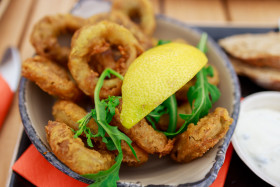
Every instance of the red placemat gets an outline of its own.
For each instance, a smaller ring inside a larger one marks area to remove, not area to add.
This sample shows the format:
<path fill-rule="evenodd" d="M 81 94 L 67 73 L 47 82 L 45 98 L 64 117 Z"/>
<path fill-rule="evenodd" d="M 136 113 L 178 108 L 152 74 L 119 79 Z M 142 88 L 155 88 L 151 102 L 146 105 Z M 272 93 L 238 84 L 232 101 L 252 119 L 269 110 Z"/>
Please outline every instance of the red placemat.
<path fill-rule="evenodd" d="M 21 156 L 15 163 L 12 168 L 16 172 L 22 176 L 33 184 L 37 186 L 48 187 L 58 186 L 62 187 L 65 186 L 69 187 L 73 186 L 78 187 L 83 187 L 88 185 L 70 177 L 57 169 L 46 160 L 37 150 L 33 144 L 21 155 Z M 220 187 L 224 186 L 225 181 L 231 158 L 233 149 L 232 145 L 230 144 L 228 149 L 226 155 L 225 161 L 218 174 L 217 178 L 211 186 L 212 187 Z"/>

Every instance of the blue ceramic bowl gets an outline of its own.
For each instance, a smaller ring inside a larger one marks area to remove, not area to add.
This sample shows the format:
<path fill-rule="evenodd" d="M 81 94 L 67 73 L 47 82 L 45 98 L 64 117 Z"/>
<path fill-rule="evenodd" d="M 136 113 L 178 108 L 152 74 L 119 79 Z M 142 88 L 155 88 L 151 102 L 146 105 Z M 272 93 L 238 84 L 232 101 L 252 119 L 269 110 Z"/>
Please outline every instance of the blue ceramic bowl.
<path fill-rule="evenodd" d="M 208 45 L 208 51 L 207 55 L 210 63 L 214 65 L 219 70 L 220 82 L 219 87 L 221 91 L 221 97 L 214 107 L 218 106 L 227 108 L 234 121 L 225 137 L 213 148 L 207 152 L 204 156 L 189 163 L 185 164 L 179 164 L 175 163 L 167 157 L 161 159 L 151 156 L 146 164 L 138 168 L 133 168 L 122 166 L 120 172 L 120 177 L 119 186 L 142 186 L 153 185 L 176 186 L 180 185 L 197 186 L 209 186 L 215 179 L 224 161 L 226 151 L 235 128 L 239 111 L 240 99 L 240 90 L 237 77 L 226 55 L 214 41 L 209 36 Z M 19 93 L 19 102 L 20 112 L 25 130 L 31 141 L 42 155 L 54 166 L 66 174 L 78 180 L 89 184 L 94 181 L 84 178 L 70 169 L 60 161 L 56 157 L 51 151 L 47 141 L 44 127 L 49 120 L 53 119 L 51 113 L 51 109 L 55 99 L 42 91 L 33 83 L 22 77 L 20 84 Z M 154 36 L 157 38 L 170 40 L 178 38 L 184 39 L 191 44 L 196 45 L 200 38 L 202 31 L 177 21 L 163 16 L 157 16 L 157 27 Z M 80 4 L 73 9 L 73 13 L 78 14 L 85 11 L 81 11 L 82 6 L 90 10 L 89 5 L 85 6 Z M 86 0 L 81 3 L 88 3 Z"/>

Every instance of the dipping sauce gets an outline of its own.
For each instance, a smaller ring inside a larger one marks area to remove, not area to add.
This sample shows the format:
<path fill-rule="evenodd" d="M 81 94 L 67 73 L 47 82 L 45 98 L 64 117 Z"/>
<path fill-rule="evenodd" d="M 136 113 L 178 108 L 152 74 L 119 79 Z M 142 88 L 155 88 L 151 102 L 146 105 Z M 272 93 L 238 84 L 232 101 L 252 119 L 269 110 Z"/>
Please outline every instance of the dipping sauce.
<path fill-rule="evenodd" d="M 257 109 L 252 109 L 240 114 L 235 134 L 239 141 L 239 144 L 242 150 L 245 153 L 250 156 L 251 159 L 255 164 L 261 171 L 272 178 L 276 181 L 280 183 L 280 111 L 271 109 L 263 108 L 255 108 Z"/>

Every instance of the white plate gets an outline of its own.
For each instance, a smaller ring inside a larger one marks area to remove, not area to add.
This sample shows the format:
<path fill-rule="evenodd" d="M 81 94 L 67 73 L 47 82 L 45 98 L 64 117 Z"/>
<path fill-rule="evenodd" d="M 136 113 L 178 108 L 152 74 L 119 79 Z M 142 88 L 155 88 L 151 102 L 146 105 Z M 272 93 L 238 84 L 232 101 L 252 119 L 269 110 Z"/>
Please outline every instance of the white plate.
<path fill-rule="evenodd" d="M 261 168 L 257 161 L 256 160 L 256 156 L 254 160 L 252 153 L 251 155 L 247 147 L 245 146 L 247 145 L 242 142 L 241 130 L 240 129 L 245 125 L 248 123 L 241 123 L 241 119 L 243 119 L 247 115 L 248 117 L 248 112 L 253 110 L 256 109 L 269 109 L 273 110 L 280 111 L 280 92 L 270 91 L 264 91 L 266 92 L 262 92 L 256 93 L 246 97 L 241 103 L 239 119 L 238 120 L 236 129 L 232 137 L 232 143 L 234 147 L 235 150 L 241 159 L 252 171 L 262 179 L 268 183 L 274 186 L 280 186 L 280 176 L 278 180 L 274 177 L 269 175 L 265 170 L 266 169 Z M 258 137 L 261 142 L 263 142 L 264 135 L 262 133 Z"/>

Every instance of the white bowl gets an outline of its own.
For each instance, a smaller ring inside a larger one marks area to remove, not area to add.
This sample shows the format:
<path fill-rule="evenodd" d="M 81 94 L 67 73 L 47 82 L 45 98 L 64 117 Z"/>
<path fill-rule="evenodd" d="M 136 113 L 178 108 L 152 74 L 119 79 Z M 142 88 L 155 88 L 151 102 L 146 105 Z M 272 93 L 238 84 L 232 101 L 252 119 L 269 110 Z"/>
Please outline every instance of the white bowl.
<path fill-rule="evenodd" d="M 264 92 L 259 92 L 248 96 L 241 102 L 240 113 L 236 129 L 232 137 L 232 141 L 234 148 L 238 155 L 245 164 L 257 175 L 262 179 L 268 183 L 274 186 L 280 186 L 280 177 L 278 177 L 278 180 L 274 177 L 269 174 L 270 171 L 266 171 L 266 169 L 262 167 L 262 162 L 267 162 L 267 160 L 262 156 L 267 154 L 267 150 L 272 151 L 273 150 L 269 149 L 270 145 L 265 143 L 265 147 L 261 152 L 261 156 L 260 154 L 256 156 L 248 147 L 249 143 L 248 141 L 255 142 L 259 142 L 257 141 L 264 142 L 268 135 L 270 139 L 274 133 L 266 134 L 265 131 L 270 130 L 265 128 L 259 128 L 256 124 L 254 125 L 257 131 L 252 130 L 249 132 L 243 132 L 248 129 L 249 123 L 248 121 L 247 124 L 244 120 L 249 114 L 249 112 L 255 111 L 259 109 L 267 109 L 280 112 L 280 92 L 272 91 L 266 91 Z M 278 167 L 278 171 L 280 171 L 280 164 Z M 279 154 L 279 147 L 278 145 L 278 156 Z M 263 119 L 264 115 L 260 115 Z M 247 140 L 250 136 L 251 140 Z M 257 144 L 259 148 L 260 148 L 260 144 Z M 274 132 L 279 135 L 279 132 Z M 280 176 L 278 172 L 276 175 Z M 268 123 L 264 125 L 269 125 Z"/>
<path fill-rule="evenodd" d="M 221 97 L 214 107 L 218 106 L 227 108 L 234 121 L 225 137 L 213 148 L 202 157 L 187 164 L 178 164 L 167 158 L 160 159 L 150 156 L 149 161 L 139 168 L 131 168 L 122 166 L 120 172 L 120 181 L 118 184 L 122 186 L 163 185 L 171 186 L 184 185 L 192 185 L 209 186 L 215 179 L 219 170 L 223 163 L 225 158 L 225 154 L 235 127 L 239 111 L 240 97 L 240 90 L 237 77 L 228 59 L 225 54 L 215 42 L 210 37 L 207 44 L 208 50 L 207 55 L 211 64 L 215 65 L 219 72 L 221 82 L 219 86 L 221 93 Z M 92 183 L 93 181 L 85 178 L 74 172 L 56 158 L 54 154 L 50 151 L 50 148 L 47 142 L 44 127 L 49 119 L 53 119 L 51 113 L 51 109 L 54 99 L 42 91 L 34 84 L 23 77 L 20 84 L 19 101 L 20 111 L 25 130 L 32 142 L 43 156 L 52 164 L 57 168 L 68 175 L 78 180 L 88 183 Z M 168 40 L 178 38 L 182 38 L 188 41 L 193 45 L 197 45 L 202 32 L 194 28 L 174 20 L 161 16 L 157 16 L 157 27 L 155 33 L 156 38 Z M 85 12 L 78 9 L 85 6 L 90 11 L 90 5 L 84 6 L 80 4 L 71 12 Z M 90 1 L 81 1 L 85 3 Z"/>

